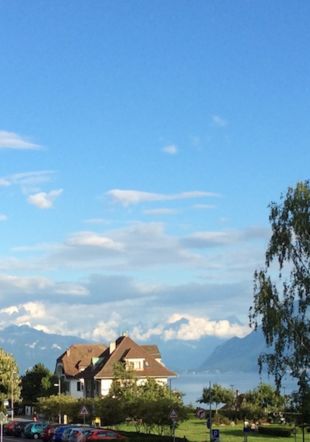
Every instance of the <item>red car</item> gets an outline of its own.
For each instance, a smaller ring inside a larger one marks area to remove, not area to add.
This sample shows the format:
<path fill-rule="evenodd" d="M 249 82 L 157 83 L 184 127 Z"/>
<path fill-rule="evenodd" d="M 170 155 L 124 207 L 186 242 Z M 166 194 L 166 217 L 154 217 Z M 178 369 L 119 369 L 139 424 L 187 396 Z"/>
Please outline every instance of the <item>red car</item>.
<path fill-rule="evenodd" d="M 52 440 L 55 430 L 61 424 L 48 424 L 44 429 L 42 434 L 41 437 L 41 438 L 44 442 L 48 442 Z"/>
<path fill-rule="evenodd" d="M 88 435 L 85 442 L 92 442 L 104 440 L 126 440 L 127 438 L 123 435 L 120 433 L 113 430 L 107 429 L 101 429 L 93 431 Z"/>
<path fill-rule="evenodd" d="M 12 420 L 10 421 L 4 425 L 3 430 L 4 428 L 4 434 L 7 435 L 12 435 L 14 434 L 14 430 L 15 426 L 16 425 L 20 422 L 16 420 Z"/>

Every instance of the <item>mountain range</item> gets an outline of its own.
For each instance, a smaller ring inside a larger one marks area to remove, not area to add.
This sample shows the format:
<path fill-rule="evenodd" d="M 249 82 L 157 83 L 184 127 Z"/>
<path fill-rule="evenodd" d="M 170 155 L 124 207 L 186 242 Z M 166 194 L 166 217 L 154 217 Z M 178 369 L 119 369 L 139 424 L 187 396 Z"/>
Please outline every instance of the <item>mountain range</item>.
<path fill-rule="evenodd" d="M 174 340 L 166 341 L 159 338 L 153 339 L 150 343 L 158 345 L 164 362 L 167 367 L 178 372 L 191 371 L 218 371 L 223 372 L 240 371 L 257 372 L 257 358 L 260 353 L 266 351 L 265 341 L 261 331 L 253 332 L 242 338 L 235 337 L 225 341 L 215 337 L 208 337 L 195 341 Z M 7 352 L 12 354 L 16 360 L 20 373 L 23 374 L 37 363 L 42 362 L 49 370 L 54 371 L 56 359 L 72 344 L 90 342 L 75 336 L 66 336 L 55 334 L 48 334 L 25 325 L 21 326 L 11 325 L 0 331 L 0 346 Z"/>

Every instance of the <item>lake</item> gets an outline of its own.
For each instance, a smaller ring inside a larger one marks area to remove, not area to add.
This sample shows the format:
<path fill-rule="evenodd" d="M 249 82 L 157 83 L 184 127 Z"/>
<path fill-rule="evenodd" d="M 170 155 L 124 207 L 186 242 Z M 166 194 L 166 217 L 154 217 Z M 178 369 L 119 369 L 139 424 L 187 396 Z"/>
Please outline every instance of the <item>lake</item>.
<path fill-rule="evenodd" d="M 209 383 L 214 384 L 216 383 L 228 388 L 231 388 L 240 393 L 244 393 L 249 390 L 255 388 L 262 382 L 274 385 L 272 378 L 265 375 L 260 376 L 258 373 L 249 372 L 231 373 L 233 372 L 223 373 L 201 372 L 195 373 L 181 373 L 171 381 L 171 387 L 173 390 L 177 390 L 183 393 L 184 395 L 183 399 L 185 404 L 193 404 L 194 406 L 199 405 L 195 402 L 202 396 L 203 387 L 209 387 Z M 283 384 L 282 393 L 288 394 L 296 388 L 296 384 L 291 380 L 285 380 Z"/>

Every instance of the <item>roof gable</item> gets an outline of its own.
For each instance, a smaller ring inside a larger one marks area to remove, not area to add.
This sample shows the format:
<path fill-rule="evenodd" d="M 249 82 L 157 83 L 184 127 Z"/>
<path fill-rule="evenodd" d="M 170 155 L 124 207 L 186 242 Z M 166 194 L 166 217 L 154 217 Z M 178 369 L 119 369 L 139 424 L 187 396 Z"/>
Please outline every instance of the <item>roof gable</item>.
<path fill-rule="evenodd" d="M 69 377 L 73 377 L 88 367 L 92 360 L 92 358 L 98 357 L 106 348 L 106 346 L 102 344 L 74 344 L 67 349 L 57 360 L 57 365 L 61 364 L 63 367 L 64 374 Z"/>
<path fill-rule="evenodd" d="M 82 377 L 93 377 L 96 379 L 113 378 L 114 372 L 114 365 L 118 363 L 123 363 L 129 360 L 138 359 L 143 359 L 144 363 L 144 367 L 136 371 L 137 377 L 162 377 L 164 378 L 176 376 L 176 373 L 168 369 L 162 364 L 157 361 L 150 351 L 147 351 L 144 347 L 137 344 L 128 336 L 122 336 L 115 341 L 115 350 L 111 352 L 108 347 L 100 356 L 98 363 L 86 369 Z"/>

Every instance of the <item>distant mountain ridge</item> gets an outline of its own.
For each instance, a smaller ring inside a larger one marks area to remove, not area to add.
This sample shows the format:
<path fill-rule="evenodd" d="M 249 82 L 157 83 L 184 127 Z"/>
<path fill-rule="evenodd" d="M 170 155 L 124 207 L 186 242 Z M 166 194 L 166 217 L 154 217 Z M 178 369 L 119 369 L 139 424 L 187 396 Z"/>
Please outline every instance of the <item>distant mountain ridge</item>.
<path fill-rule="evenodd" d="M 158 345 L 163 361 L 168 368 L 178 372 L 193 371 L 244 372 L 258 372 L 257 359 L 260 353 L 266 351 L 265 341 L 262 333 L 259 329 L 257 332 L 252 332 L 243 338 L 236 337 L 226 340 L 211 336 L 196 341 L 172 340 L 165 341 L 158 337 L 147 342 L 140 342 L 144 344 L 150 343 Z M 20 373 L 23 374 L 37 363 L 43 363 L 49 370 L 54 371 L 56 360 L 67 348 L 74 344 L 95 342 L 72 336 L 66 336 L 55 334 L 48 334 L 25 325 L 21 326 L 11 325 L 0 331 L 0 347 L 15 357 Z M 107 345 L 110 342 L 100 342 Z"/>
<path fill-rule="evenodd" d="M 215 350 L 210 354 L 199 368 L 199 370 L 226 372 L 232 372 L 236 371 L 243 372 L 253 372 L 258 370 L 258 358 L 261 353 L 273 351 L 267 348 L 262 330 L 258 329 L 257 331 L 253 331 L 244 337 L 242 338 L 234 337 L 215 348 Z"/>
<path fill-rule="evenodd" d="M 15 358 L 21 375 L 25 373 L 27 369 L 31 368 L 37 363 L 42 362 L 49 370 L 54 371 L 56 360 L 66 348 L 75 343 L 84 343 L 88 342 L 78 337 L 70 336 L 64 336 L 56 334 L 48 334 L 25 325 L 20 326 L 10 325 L 0 331 L 0 346 L 7 352 L 12 354 Z"/>

